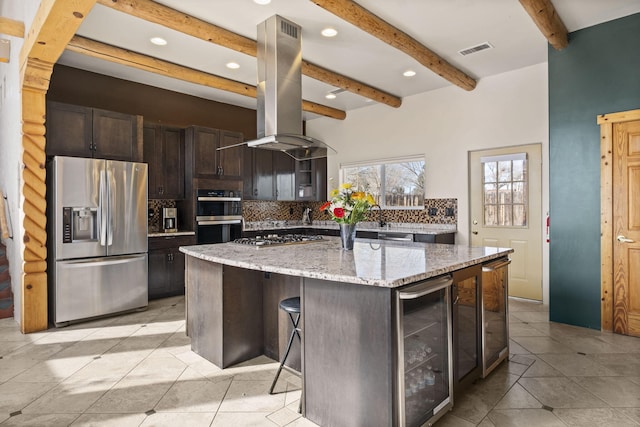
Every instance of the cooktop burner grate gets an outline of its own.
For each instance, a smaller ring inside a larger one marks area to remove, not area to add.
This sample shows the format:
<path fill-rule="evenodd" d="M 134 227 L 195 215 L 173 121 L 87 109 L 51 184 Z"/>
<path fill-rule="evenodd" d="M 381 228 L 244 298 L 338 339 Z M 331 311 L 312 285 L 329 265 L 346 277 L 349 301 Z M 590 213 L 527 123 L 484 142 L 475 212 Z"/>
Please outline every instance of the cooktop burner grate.
<path fill-rule="evenodd" d="M 271 234 L 270 235 L 240 238 L 233 241 L 233 243 L 253 246 L 258 247 L 265 247 L 283 245 L 315 242 L 323 240 L 321 236 L 312 235 L 292 234 L 281 235 Z"/>

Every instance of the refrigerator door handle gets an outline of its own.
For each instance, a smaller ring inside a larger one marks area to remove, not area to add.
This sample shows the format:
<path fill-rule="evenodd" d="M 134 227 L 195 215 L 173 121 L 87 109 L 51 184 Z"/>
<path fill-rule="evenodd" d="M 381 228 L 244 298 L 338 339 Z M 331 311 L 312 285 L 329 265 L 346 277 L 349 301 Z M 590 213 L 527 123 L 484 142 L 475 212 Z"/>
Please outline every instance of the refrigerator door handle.
<path fill-rule="evenodd" d="M 114 219 L 115 215 L 114 214 L 117 210 L 115 205 L 116 203 L 116 187 L 113 172 L 107 169 L 108 187 L 108 194 L 109 198 L 108 209 L 108 218 L 107 241 L 107 246 L 111 246 L 113 243 L 114 226 L 115 228 Z"/>
<path fill-rule="evenodd" d="M 108 214 L 107 209 L 107 190 L 106 173 L 103 169 L 101 172 L 100 170 L 99 187 L 99 198 L 98 221 L 98 226 L 99 242 L 100 246 L 105 246 L 107 238 L 107 218 Z"/>

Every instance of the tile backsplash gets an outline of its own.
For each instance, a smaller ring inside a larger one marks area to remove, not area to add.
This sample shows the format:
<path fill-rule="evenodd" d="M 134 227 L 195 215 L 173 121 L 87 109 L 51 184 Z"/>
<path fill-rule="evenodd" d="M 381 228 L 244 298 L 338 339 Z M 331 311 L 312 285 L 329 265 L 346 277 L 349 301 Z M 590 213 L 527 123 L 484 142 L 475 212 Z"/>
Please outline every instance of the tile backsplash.
<path fill-rule="evenodd" d="M 244 200 L 243 205 L 243 214 L 245 221 L 251 222 L 256 221 L 281 220 L 301 220 L 304 207 L 311 207 L 311 219 L 323 221 L 332 219 L 326 213 L 319 210 L 324 202 L 300 202 L 262 201 Z M 383 217 L 386 222 L 399 223 L 451 224 L 457 224 L 457 199 L 425 199 L 425 209 L 415 210 L 383 210 Z M 378 214 L 375 210 L 366 221 L 378 221 Z"/>
<path fill-rule="evenodd" d="M 331 220 L 330 216 L 319 209 L 324 202 L 309 201 L 309 202 L 264 201 L 244 200 L 243 205 L 243 217 L 246 222 L 280 220 L 298 221 L 302 220 L 303 209 L 307 207 L 311 208 L 311 220 L 322 221 L 327 221 Z M 384 222 L 391 223 L 457 224 L 457 199 L 425 199 L 425 209 L 413 210 L 382 210 Z M 150 214 L 148 221 L 149 232 L 159 232 L 161 228 L 162 207 L 176 207 L 176 202 L 172 200 L 149 199 L 148 204 Z M 369 214 L 367 221 L 378 221 L 378 211 Z"/>
<path fill-rule="evenodd" d="M 161 231 L 162 213 L 162 208 L 176 207 L 176 202 L 173 200 L 149 199 L 148 202 L 148 208 L 150 215 L 148 218 L 148 232 L 157 232 Z"/>

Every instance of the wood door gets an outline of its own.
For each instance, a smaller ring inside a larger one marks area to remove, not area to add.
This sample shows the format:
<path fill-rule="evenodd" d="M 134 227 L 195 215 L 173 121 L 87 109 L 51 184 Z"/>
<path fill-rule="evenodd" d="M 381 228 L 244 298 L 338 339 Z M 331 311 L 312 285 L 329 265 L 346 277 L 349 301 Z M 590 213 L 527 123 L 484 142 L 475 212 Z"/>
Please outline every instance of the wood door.
<path fill-rule="evenodd" d="M 540 144 L 527 145 L 497 149 L 469 152 L 470 216 L 471 244 L 475 246 L 506 247 L 513 248 L 512 261 L 509 271 L 509 295 L 534 300 L 542 300 L 542 223 L 541 200 L 542 172 Z"/>
<path fill-rule="evenodd" d="M 94 157 L 107 159 L 129 161 L 136 161 L 137 147 L 137 116 L 104 110 L 93 109 L 93 143 Z"/>
<path fill-rule="evenodd" d="M 193 177 L 209 177 L 218 175 L 217 155 L 216 148 L 218 147 L 220 134 L 219 130 L 195 126 L 188 129 L 188 133 L 192 147 L 191 151 L 192 157 L 187 160 L 192 162 L 193 169 Z"/>
<path fill-rule="evenodd" d="M 614 275 L 613 322 L 613 331 L 618 333 L 636 336 L 640 336 L 640 120 L 613 124 L 613 271 Z"/>
<path fill-rule="evenodd" d="M 157 125 L 145 124 L 143 128 L 143 161 L 148 164 L 148 197 L 151 199 L 161 198 L 162 190 L 162 185 L 159 181 L 161 174 L 162 167 L 161 162 L 161 156 L 159 152 L 160 126 Z"/>
<path fill-rule="evenodd" d="M 159 180 L 162 184 L 163 189 L 162 198 L 169 199 L 184 199 L 184 142 L 183 133 L 180 128 L 162 127 L 161 132 L 161 137 L 160 152 L 162 157 L 161 162 L 161 167 Z"/>
<path fill-rule="evenodd" d="M 257 200 L 275 200 L 274 157 L 274 151 L 263 149 L 256 149 L 252 149 L 254 158 L 253 171 L 253 198 Z"/>
<path fill-rule="evenodd" d="M 58 155 L 67 156 L 92 157 L 91 145 L 92 131 L 92 109 L 86 107 L 55 102 L 47 102 L 46 123 L 46 136 L 47 140 L 46 149 L 46 154 L 50 156 Z"/>
<path fill-rule="evenodd" d="M 220 176 L 225 178 L 236 179 L 242 179 L 243 169 L 243 160 L 244 146 L 236 146 L 238 147 L 228 148 L 217 151 L 218 159 L 218 163 L 220 167 Z M 232 146 L 239 144 L 243 142 L 243 134 L 241 133 L 228 131 L 220 131 L 220 139 L 219 144 L 220 148 Z"/>
<path fill-rule="evenodd" d="M 295 200 L 295 160 L 287 154 L 279 151 L 274 151 L 273 155 L 274 161 L 274 166 L 276 178 L 276 199 L 281 200 L 290 201 Z"/>
<path fill-rule="evenodd" d="M 150 299 L 166 296 L 170 287 L 170 277 L 168 274 L 168 266 L 170 249 L 156 249 L 148 251 L 148 295 Z"/>

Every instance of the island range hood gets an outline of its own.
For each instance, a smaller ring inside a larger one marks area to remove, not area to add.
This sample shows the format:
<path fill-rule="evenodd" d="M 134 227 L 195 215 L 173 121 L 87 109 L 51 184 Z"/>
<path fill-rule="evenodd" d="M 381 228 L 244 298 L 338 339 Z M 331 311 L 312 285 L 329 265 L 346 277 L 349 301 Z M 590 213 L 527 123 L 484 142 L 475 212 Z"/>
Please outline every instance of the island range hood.
<path fill-rule="evenodd" d="M 257 26 L 257 49 L 258 74 L 257 97 L 257 131 L 258 139 L 246 142 L 249 147 L 282 151 L 297 160 L 304 160 L 327 157 L 327 150 L 336 151 L 323 142 L 302 134 L 302 120 L 301 27 L 275 14 Z"/>

